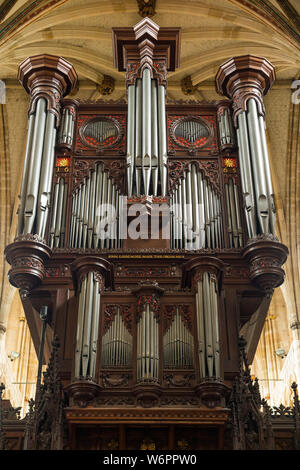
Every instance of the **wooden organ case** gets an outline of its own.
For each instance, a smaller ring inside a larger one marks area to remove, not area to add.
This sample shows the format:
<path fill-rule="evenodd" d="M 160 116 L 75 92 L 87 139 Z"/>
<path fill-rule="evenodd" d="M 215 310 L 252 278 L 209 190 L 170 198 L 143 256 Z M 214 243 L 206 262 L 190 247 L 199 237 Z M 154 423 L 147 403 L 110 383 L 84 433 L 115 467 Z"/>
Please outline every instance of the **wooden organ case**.
<path fill-rule="evenodd" d="M 76 83 L 76 73 L 71 64 L 64 59 L 46 55 L 30 57 L 20 65 L 19 78 L 31 97 L 25 165 L 20 199 L 18 233 L 14 242 L 6 248 L 10 282 L 19 289 L 36 350 L 40 347 L 41 323 L 38 313 L 46 304 L 48 312 L 44 357 L 53 376 L 55 353 L 60 363 L 56 378 L 62 385 L 56 389 L 61 421 L 49 414 L 60 438 L 53 439 L 43 428 L 27 441 L 27 448 L 115 449 L 230 449 L 227 434 L 233 419 L 231 406 L 233 385 L 241 374 L 240 333 L 245 331 L 248 359 L 253 357 L 273 290 L 283 282 L 287 248 L 279 242 L 274 233 L 274 205 L 264 128 L 264 110 L 262 98 L 274 82 L 274 69 L 266 59 L 250 56 L 233 58 L 221 66 L 216 77 L 217 90 L 230 99 L 211 102 L 165 102 L 167 72 L 179 67 L 180 29 L 160 28 L 147 17 L 133 28 L 117 28 L 112 32 L 116 67 L 126 73 L 128 102 L 91 102 L 64 98 Z M 50 356 L 52 337 L 58 338 L 54 342 L 56 352 Z M 48 438 L 46 446 L 41 441 L 42 430 Z"/>

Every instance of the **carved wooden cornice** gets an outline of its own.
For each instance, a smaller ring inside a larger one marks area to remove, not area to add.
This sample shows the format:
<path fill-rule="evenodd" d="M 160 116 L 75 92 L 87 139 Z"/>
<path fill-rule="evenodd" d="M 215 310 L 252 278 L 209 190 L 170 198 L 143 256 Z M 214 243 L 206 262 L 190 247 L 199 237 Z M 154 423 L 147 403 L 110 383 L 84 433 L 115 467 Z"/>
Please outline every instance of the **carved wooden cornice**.
<path fill-rule="evenodd" d="M 113 288 L 113 267 L 111 263 L 105 259 L 98 256 L 86 256 L 77 258 L 70 266 L 71 269 L 75 287 L 77 288 L 81 282 L 88 272 L 94 272 L 97 279 L 100 285 L 101 291 L 104 287 L 104 286 Z"/>
<path fill-rule="evenodd" d="M 10 283 L 14 286 L 20 289 L 20 293 L 23 298 L 27 297 L 28 293 L 42 282 L 46 275 L 45 264 L 51 255 L 51 249 L 46 245 L 45 241 L 36 235 L 27 234 L 17 237 L 14 242 L 7 246 L 4 253 L 8 263 L 12 266 L 8 274 Z"/>
<path fill-rule="evenodd" d="M 167 72 L 175 70 L 179 65 L 180 33 L 180 28 L 159 28 L 158 25 L 149 18 L 145 18 L 132 28 L 113 28 L 114 65 L 120 71 L 126 71 L 126 76 L 127 86 L 135 83 L 136 78 L 141 77 L 145 67 L 149 68 L 152 78 L 156 78 L 160 84 L 166 85 Z"/>
<path fill-rule="evenodd" d="M 201 257 L 195 257 L 186 262 L 183 266 L 183 274 L 182 281 L 184 286 L 188 285 L 189 287 L 197 279 L 202 276 L 204 272 L 209 272 L 213 278 L 217 281 L 218 280 L 220 285 L 222 279 L 222 275 L 225 268 L 225 264 L 220 260 L 214 257 L 208 256 Z"/>
<path fill-rule="evenodd" d="M 46 54 L 42 54 L 26 58 L 19 66 L 18 75 L 18 79 L 25 89 L 31 96 L 29 114 L 34 113 L 37 100 L 43 97 L 47 103 L 47 110 L 55 114 L 57 118 L 57 127 L 59 124 L 61 99 L 66 95 L 70 93 L 76 84 L 77 79 L 77 75 L 73 66 L 66 60 L 61 57 Z"/>
<path fill-rule="evenodd" d="M 69 423 L 85 422 L 87 419 L 91 422 L 110 422 L 112 421 L 120 423 L 131 423 L 138 422 L 139 424 L 146 423 L 155 423 L 153 422 L 163 423 L 172 421 L 174 423 L 178 422 L 180 423 L 185 422 L 190 423 L 207 424 L 208 421 L 218 425 L 222 425 L 226 423 L 229 415 L 229 410 L 225 409 L 209 409 L 205 407 L 196 409 L 195 408 L 189 409 L 180 407 L 167 409 L 159 408 L 150 408 L 152 409 L 138 408 L 127 409 L 121 408 L 94 408 L 90 407 L 84 409 L 71 407 L 65 409 L 66 418 Z"/>
<path fill-rule="evenodd" d="M 271 295 L 274 289 L 282 284 L 284 280 L 285 274 L 284 270 L 281 267 L 286 261 L 289 251 L 287 247 L 278 241 L 276 237 L 270 234 L 265 234 L 249 240 L 243 250 L 242 255 L 250 264 L 249 269 L 249 277 L 254 282 L 263 290 L 268 294 Z"/>
<path fill-rule="evenodd" d="M 220 66 L 215 79 L 217 92 L 222 95 L 224 95 L 233 100 L 233 112 L 234 124 L 237 125 L 237 117 L 239 113 L 247 110 L 246 106 L 248 99 L 253 98 L 257 103 L 258 107 L 258 111 L 261 115 L 265 115 L 263 100 L 263 96 L 267 93 L 272 86 L 275 80 L 275 70 L 273 66 L 267 59 L 250 55 L 235 57 L 230 59 Z"/>

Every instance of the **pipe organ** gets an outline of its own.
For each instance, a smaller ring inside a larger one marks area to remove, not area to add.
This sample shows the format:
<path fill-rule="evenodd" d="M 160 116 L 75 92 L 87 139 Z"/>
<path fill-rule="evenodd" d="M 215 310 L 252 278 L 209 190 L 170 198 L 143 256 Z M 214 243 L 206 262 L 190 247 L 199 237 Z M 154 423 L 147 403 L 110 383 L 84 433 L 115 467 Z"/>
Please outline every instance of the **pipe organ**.
<path fill-rule="evenodd" d="M 6 257 L 11 266 L 9 281 L 20 290 L 27 316 L 32 319 L 41 305 L 47 305 L 52 319 L 46 334 L 55 333 L 60 338 L 60 379 L 68 400 L 64 410 L 73 448 L 80 448 L 78 422 L 89 436 L 89 413 L 97 430 L 105 422 L 119 437 L 119 449 L 126 449 L 126 437 L 138 422 L 142 433 L 150 424 L 158 447 L 164 445 L 155 437 L 160 427 L 170 436 L 164 449 L 173 448 L 191 423 L 197 431 L 199 449 L 204 445 L 208 422 L 215 440 L 211 447 L 223 448 L 221 436 L 232 431 L 229 424 L 232 384 L 240 374 L 239 335 L 243 325 L 249 333 L 250 351 L 255 349 L 260 333 L 257 322 L 250 322 L 254 313 L 266 314 L 262 307 L 275 288 L 283 282 L 284 272 L 281 267 L 287 256 L 287 249 L 275 236 L 274 203 L 265 130 L 263 96 L 274 82 L 274 68 L 266 59 L 250 56 L 236 57 L 221 65 L 216 77 L 217 91 L 228 98 L 209 102 L 166 102 L 167 73 L 179 67 L 180 32 L 178 28 L 160 28 L 147 17 L 133 28 L 114 28 L 113 35 L 115 68 L 126 74 L 127 100 L 95 102 L 65 98 L 75 85 L 77 75 L 72 65 L 64 59 L 46 55 L 28 58 L 20 65 L 19 78 L 31 98 L 16 240 L 6 248 Z M 39 345 L 38 329 L 32 321 L 33 342 Z M 168 210 L 166 220 L 160 214 L 163 208 Z"/>
<path fill-rule="evenodd" d="M 131 321 L 129 320 L 130 312 L 130 307 L 117 305 L 115 306 L 108 306 L 105 311 L 105 318 L 106 322 L 103 329 L 102 344 L 102 367 L 116 367 L 124 366 L 128 367 L 132 366 L 133 341 L 131 327 Z"/>

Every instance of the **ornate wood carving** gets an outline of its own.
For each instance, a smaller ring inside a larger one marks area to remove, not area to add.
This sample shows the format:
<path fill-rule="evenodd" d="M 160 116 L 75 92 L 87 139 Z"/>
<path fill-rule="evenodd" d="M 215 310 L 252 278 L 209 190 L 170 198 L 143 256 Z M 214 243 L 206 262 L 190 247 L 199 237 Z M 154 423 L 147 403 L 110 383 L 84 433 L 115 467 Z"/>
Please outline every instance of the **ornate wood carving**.
<path fill-rule="evenodd" d="M 126 131 L 126 119 L 124 113 L 115 113 L 95 114 L 94 112 L 88 113 L 79 112 L 77 123 L 77 137 L 75 151 L 79 154 L 85 154 L 86 152 L 93 153 L 97 155 L 101 155 L 105 152 L 121 153 L 125 153 L 125 145 L 126 141 L 125 137 Z M 105 122 L 115 129 L 115 132 L 108 136 L 101 142 L 91 135 L 87 138 L 86 133 L 89 126 L 100 121 Z"/>
<path fill-rule="evenodd" d="M 38 286 L 42 281 L 46 275 L 45 266 L 45 262 L 50 258 L 51 252 L 50 248 L 46 245 L 45 241 L 34 235 L 28 234 L 17 237 L 14 242 L 6 247 L 5 252 L 6 259 L 11 266 L 8 276 L 11 284 L 20 289 L 20 293 L 22 297 L 26 297 L 32 289 Z"/>
<path fill-rule="evenodd" d="M 249 273 L 250 279 L 254 281 L 259 287 L 267 293 L 271 294 L 274 288 L 282 284 L 285 274 L 281 267 L 287 259 L 288 253 L 288 248 L 284 245 L 280 243 L 276 237 L 270 234 L 264 234 L 252 239 L 249 239 L 243 251 L 243 255 L 249 262 Z"/>
<path fill-rule="evenodd" d="M 100 283 L 100 287 L 103 291 L 104 286 L 109 287 L 113 287 L 113 267 L 111 263 L 105 259 L 98 256 L 91 257 L 91 256 L 77 258 L 71 265 L 70 267 L 74 279 L 74 283 L 76 287 L 80 285 L 81 281 L 86 274 L 91 271 L 95 273 L 95 276 L 98 275 L 97 281 Z"/>
<path fill-rule="evenodd" d="M 26 430 L 25 439 L 25 443 L 24 450 L 34 449 L 39 450 L 58 450 L 63 448 L 63 405 L 62 386 L 59 374 L 59 355 L 58 357 L 59 342 L 56 336 L 52 342 L 52 351 L 47 370 L 44 375 L 44 381 L 42 385 L 37 384 L 37 391 L 35 401 L 30 403 L 30 408 Z"/>
<path fill-rule="evenodd" d="M 275 80 L 275 71 L 273 66 L 267 59 L 250 55 L 248 54 L 230 59 L 220 66 L 216 76 L 216 86 L 217 92 L 233 100 L 233 110 L 234 124 L 237 125 L 237 117 L 240 112 L 247 110 L 246 104 L 249 98 L 253 98 L 257 103 L 259 113 L 264 116 L 265 113 L 262 96 L 266 94 L 273 84 Z"/>
<path fill-rule="evenodd" d="M 149 18 L 145 18 L 138 23 L 134 28 L 113 28 L 114 65 L 121 71 L 126 71 L 126 77 L 127 85 L 133 84 L 138 76 L 140 77 L 145 67 L 148 67 L 153 78 L 157 78 L 159 83 L 165 85 L 166 79 L 167 71 L 173 71 L 179 66 L 179 52 L 180 28 L 160 28 Z"/>
<path fill-rule="evenodd" d="M 177 309 L 183 321 L 185 326 L 190 332 L 192 334 L 193 334 L 192 323 L 192 313 L 191 306 L 189 305 L 178 304 L 175 304 L 171 305 L 164 305 L 163 310 L 163 335 L 168 330 L 170 326 L 173 321 L 177 311 Z"/>
<path fill-rule="evenodd" d="M 31 96 L 29 114 L 34 113 L 36 101 L 40 98 L 44 98 L 47 103 L 47 109 L 56 115 L 58 127 L 60 119 L 60 104 L 62 97 L 68 94 L 75 86 L 77 79 L 77 75 L 72 65 L 65 59 L 51 55 L 46 54 L 42 54 L 27 58 L 19 65 L 18 78 L 26 90 Z"/>
<path fill-rule="evenodd" d="M 145 17 L 149 17 L 149 18 L 155 15 L 156 13 L 155 8 L 156 4 L 156 0 L 137 0 L 139 11 L 140 16 Z"/>
<path fill-rule="evenodd" d="M 172 155 L 183 149 L 190 154 L 193 155 L 202 151 L 211 154 L 216 154 L 218 146 L 217 143 L 216 118 L 215 114 L 192 114 L 188 112 L 184 114 L 174 114 L 168 113 L 168 153 Z M 187 138 L 186 139 L 182 138 L 179 139 L 176 133 L 178 126 L 182 126 L 185 122 L 189 122 L 192 121 L 206 129 L 207 129 L 206 135 L 193 142 Z"/>
<path fill-rule="evenodd" d="M 109 304 L 104 307 L 104 319 L 103 330 L 102 334 L 105 334 L 111 325 L 118 311 L 120 314 L 129 333 L 132 334 L 133 309 L 133 305 L 119 304 L 115 304 L 113 305 Z"/>
<path fill-rule="evenodd" d="M 220 195 L 221 190 L 220 186 L 220 182 L 219 165 L 218 161 L 202 160 L 197 160 L 192 158 L 190 159 L 184 159 L 176 160 L 170 159 L 168 160 L 169 178 L 169 189 L 172 189 L 177 182 L 179 178 L 183 178 L 185 170 L 188 170 L 188 168 L 191 163 L 195 163 L 201 171 L 203 171 L 204 175 L 213 186 Z"/>

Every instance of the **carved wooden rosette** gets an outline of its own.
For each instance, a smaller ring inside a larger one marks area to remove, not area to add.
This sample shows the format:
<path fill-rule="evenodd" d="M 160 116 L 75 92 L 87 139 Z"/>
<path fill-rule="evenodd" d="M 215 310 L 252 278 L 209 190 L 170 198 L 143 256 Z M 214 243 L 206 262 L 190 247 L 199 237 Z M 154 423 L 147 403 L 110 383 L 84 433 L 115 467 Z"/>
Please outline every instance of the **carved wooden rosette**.
<path fill-rule="evenodd" d="M 216 76 L 216 86 L 217 92 L 233 100 L 233 115 L 235 127 L 237 125 L 237 116 L 243 111 L 247 111 L 247 101 L 252 97 L 257 103 L 259 115 L 265 116 L 263 100 L 263 96 L 267 93 L 272 86 L 275 80 L 275 71 L 273 66 L 267 59 L 250 55 L 243 56 L 235 57 L 230 59 L 220 66 Z"/>
<path fill-rule="evenodd" d="M 25 89 L 31 96 L 29 115 L 35 113 L 35 104 L 39 98 L 44 98 L 47 103 L 47 110 L 53 113 L 57 117 L 56 125 L 59 126 L 60 116 L 60 102 L 63 97 L 71 92 L 76 85 L 77 75 L 73 66 L 66 60 L 61 57 L 46 54 L 42 54 L 27 58 L 20 64 L 18 72 L 18 79 Z"/>
<path fill-rule="evenodd" d="M 28 234 L 17 237 L 14 242 L 6 247 L 4 252 L 8 263 L 12 266 L 8 274 L 10 283 L 14 286 L 20 289 L 20 293 L 22 297 L 27 297 L 30 291 L 41 284 L 46 275 L 45 262 L 51 257 L 51 249 L 46 245 L 44 240 L 35 235 Z"/>
<path fill-rule="evenodd" d="M 268 294 L 272 294 L 273 289 L 281 285 L 284 281 L 285 273 L 281 267 L 285 262 L 289 252 L 287 247 L 278 241 L 276 237 L 270 234 L 265 234 L 252 239 L 249 239 L 242 253 L 243 257 L 246 258 L 250 265 L 249 274 L 250 279 L 261 289 Z"/>
<path fill-rule="evenodd" d="M 133 85 L 137 78 L 141 78 L 145 67 L 149 68 L 152 78 L 157 78 L 159 85 L 166 85 L 167 75 L 167 71 L 173 71 L 179 66 L 179 56 L 180 28 L 159 28 L 157 24 L 147 17 L 142 20 L 133 28 L 113 28 L 114 65 L 121 71 L 126 71 L 126 81 L 127 85 Z"/>

